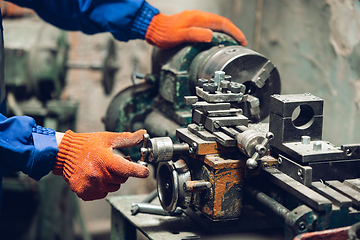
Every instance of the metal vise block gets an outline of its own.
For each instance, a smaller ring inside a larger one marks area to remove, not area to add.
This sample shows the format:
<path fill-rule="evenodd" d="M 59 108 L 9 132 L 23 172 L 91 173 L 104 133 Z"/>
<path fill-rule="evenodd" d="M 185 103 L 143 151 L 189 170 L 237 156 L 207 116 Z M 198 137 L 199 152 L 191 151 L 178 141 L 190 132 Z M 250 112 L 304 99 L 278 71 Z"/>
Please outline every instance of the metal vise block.
<path fill-rule="evenodd" d="M 270 123 L 269 130 L 275 134 L 271 144 L 277 146 L 289 142 L 300 142 L 302 136 L 309 136 L 313 140 L 322 140 L 323 116 L 323 100 L 318 97 L 314 96 L 309 93 L 304 94 L 284 95 L 272 95 L 270 102 Z"/>

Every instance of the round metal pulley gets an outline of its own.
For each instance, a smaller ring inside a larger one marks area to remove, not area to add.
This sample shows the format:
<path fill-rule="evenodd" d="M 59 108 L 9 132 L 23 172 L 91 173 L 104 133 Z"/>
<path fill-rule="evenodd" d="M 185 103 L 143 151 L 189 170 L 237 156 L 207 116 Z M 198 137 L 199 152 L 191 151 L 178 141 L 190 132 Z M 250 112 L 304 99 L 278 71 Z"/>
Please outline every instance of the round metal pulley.
<path fill-rule="evenodd" d="M 190 173 L 186 164 L 183 160 L 179 160 L 176 162 L 169 161 L 167 162 L 160 162 L 157 171 L 157 189 L 158 195 L 161 205 L 165 211 L 171 213 L 175 211 L 177 207 L 186 208 L 189 206 L 191 198 L 191 192 L 185 191 L 183 186 L 187 181 L 191 181 L 191 177 Z"/>
<path fill-rule="evenodd" d="M 219 45 L 202 52 L 196 56 L 191 64 L 189 72 L 191 84 L 195 87 L 199 78 L 212 79 L 215 71 L 224 71 L 226 74 L 231 76 L 231 82 L 243 83 L 246 87 L 245 96 L 247 94 L 256 97 L 260 103 L 260 121 L 266 118 L 269 114 L 269 100 L 271 95 L 280 93 L 281 87 L 281 83 L 279 73 L 275 65 L 268 59 L 264 56 L 243 46 L 226 46 Z M 244 101 L 238 104 L 240 108 L 247 108 L 246 104 L 251 105 L 251 102 Z M 246 110 L 244 110 L 244 114 L 246 115 Z"/>

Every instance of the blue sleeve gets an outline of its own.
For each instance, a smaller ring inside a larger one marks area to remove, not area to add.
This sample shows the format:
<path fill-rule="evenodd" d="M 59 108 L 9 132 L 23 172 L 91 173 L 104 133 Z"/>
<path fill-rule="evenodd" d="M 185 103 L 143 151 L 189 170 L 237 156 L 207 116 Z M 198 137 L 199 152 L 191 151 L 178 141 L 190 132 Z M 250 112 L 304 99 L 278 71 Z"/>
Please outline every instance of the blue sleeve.
<path fill-rule="evenodd" d="M 41 18 L 54 25 L 65 30 L 81 31 L 87 34 L 93 34 L 103 32 L 111 32 L 116 39 L 122 41 L 127 41 L 131 39 L 145 39 L 146 30 L 154 15 L 158 14 L 159 10 L 155 8 L 143 0 L 8 0 L 15 4 L 35 10 Z"/>
<path fill-rule="evenodd" d="M 0 114 L 0 175 L 8 174 L 17 171 L 21 171 L 33 178 L 33 179 L 38 180 L 49 173 L 53 169 L 58 149 L 54 130 L 37 126 L 32 118 L 26 116 L 6 118 L 4 115 Z"/>

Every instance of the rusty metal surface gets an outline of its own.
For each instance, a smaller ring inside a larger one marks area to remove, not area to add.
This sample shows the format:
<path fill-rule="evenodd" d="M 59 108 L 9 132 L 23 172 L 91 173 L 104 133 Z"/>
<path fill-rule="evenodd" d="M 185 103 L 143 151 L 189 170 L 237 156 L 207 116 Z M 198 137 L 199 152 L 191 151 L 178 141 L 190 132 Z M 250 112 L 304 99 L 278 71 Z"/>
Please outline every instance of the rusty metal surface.
<path fill-rule="evenodd" d="M 244 171 L 244 163 L 235 159 L 225 159 L 219 156 L 213 155 L 207 155 L 204 160 L 204 162 L 210 173 L 210 182 L 212 185 L 212 191 L 210 191 L 209 198 L 206 204 L 197 207 L 213 219 L 233 219 L 241 215 L 243 187 L 244 181 L 243 177 Z"/>

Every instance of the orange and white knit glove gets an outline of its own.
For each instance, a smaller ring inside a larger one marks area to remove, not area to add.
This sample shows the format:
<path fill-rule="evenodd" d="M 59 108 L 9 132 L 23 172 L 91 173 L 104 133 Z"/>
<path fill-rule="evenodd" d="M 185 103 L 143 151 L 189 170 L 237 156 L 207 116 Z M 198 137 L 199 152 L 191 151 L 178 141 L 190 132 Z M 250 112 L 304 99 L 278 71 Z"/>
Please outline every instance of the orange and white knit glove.
<path fill-rule="evenodd" d="M 121 133 L 101 132 L 97 133 L 86 133 L 78 134 L 69 130 L 65 134 L 62 139 L 60 144 L 56 162 L 53 171 L 54 175 L 62 175 L 64 179 L 68 182 L 70 189 L 76 193 L 81 198 L 86 201 L 94 200 L 104 198 L 110 192 L 117 191 L 124 182 L 130 177 L 146 178 L 149 174 L 149 169 L 144 166 L 132 162 L 118 155 L 113 154 L 112 150 L 115 148 L 123 148 L 135 146 L 141 142 L 146 131 L 140 130 L 134 133 L 125 132 Z"/>
<path fill-rule="evenodd" d="M 242 31 L 235 26 L 229 19 L 212 13 L 204 12 L 197 10 L 193 10 L 189 11 L 187 10 L 180 13 L 172 15 L 165 15 L 161 13 L 154 16 L 147 30 L 145 37 L 146 41 L 151 44 L 157 46 L 162 49 L 168 49 L 176 46 L 182 43 L 211 42 L 213 35 L 213 31 L 223 32 L 231 36 L 243 46 L 247 46 L 247 41 Z"/>

